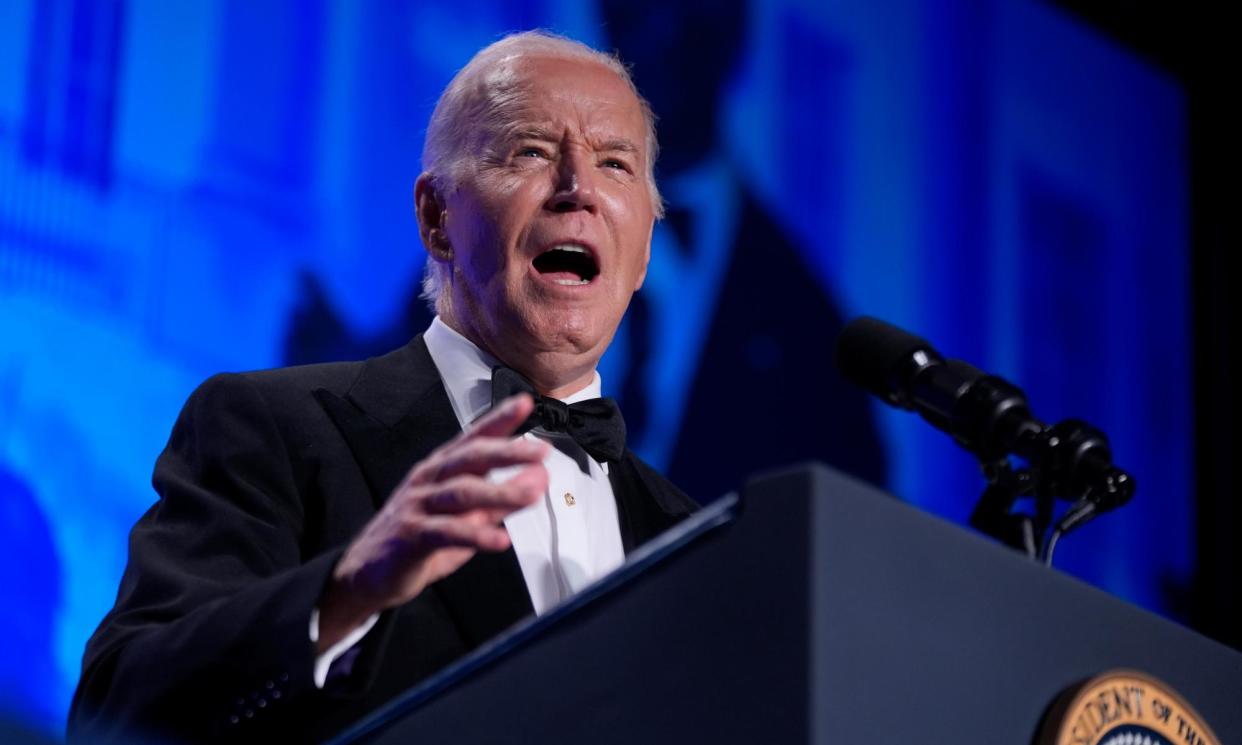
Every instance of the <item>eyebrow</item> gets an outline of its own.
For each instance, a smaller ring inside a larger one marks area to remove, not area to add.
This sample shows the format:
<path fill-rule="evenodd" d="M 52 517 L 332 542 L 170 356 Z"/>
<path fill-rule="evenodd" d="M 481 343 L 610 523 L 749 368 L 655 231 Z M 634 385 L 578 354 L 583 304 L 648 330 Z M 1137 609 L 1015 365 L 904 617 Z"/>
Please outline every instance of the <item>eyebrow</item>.
<path fill-rule="evenodd" d="M 622 138 L 605 141 L 598 146 L 597 150 L 609 152 L 624 152 L 638 155 L 639 149 L 631 140 Z"/>
<path fill-rule="evenodd" d="M 509 141 L 522 140 L 527 139 L 551 142 L 556 142 L 562 139 L 550 130 L 540 127 L 533 127 L 525 125 L 520 127 L 510 128 L 505 133 L 505 139 Z"/>
<path fill-rule="evenodd" d="M 546 142 L 558 142 L 562 139 L 560 135 L 547 128 L 536 126 L 525 125 L 509 129 L 505 134 L 505 139 L 510 142 L 521 140 L 534 140 Z M 622 152 L 632 154 L 639 154 L 639 149 L 634 142 L 626 138 L 613 138 L 592 146 L 598 152 Z"/>

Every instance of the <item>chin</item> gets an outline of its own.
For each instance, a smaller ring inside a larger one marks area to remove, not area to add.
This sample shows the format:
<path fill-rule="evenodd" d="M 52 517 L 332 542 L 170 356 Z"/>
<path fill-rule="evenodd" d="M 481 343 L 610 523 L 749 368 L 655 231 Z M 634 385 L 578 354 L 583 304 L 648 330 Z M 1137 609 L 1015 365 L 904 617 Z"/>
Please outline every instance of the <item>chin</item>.
<path fill-rule="evenodd" d="M 610 324 L 595 313 L 591 313 L 581 308 L 561 308 L 559 309 L 548 309 L 541 313 L 531 329 L 532 336 L 540 340 L 539 346 L 546 350 L 574 354 L 586 354 L 596 350 L 600 355 L 615 333 L 616 323 Z"/>

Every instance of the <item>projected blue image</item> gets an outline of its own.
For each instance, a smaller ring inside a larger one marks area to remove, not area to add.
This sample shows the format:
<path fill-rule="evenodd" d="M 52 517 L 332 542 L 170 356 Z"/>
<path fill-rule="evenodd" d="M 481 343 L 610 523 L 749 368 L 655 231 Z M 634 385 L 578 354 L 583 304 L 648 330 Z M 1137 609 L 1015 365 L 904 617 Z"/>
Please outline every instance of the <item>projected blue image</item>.
<path fill-rule="evenodd" d="M 20 0 L 0 5 L 0 483 L 0 568 L 7 591 L 0 619 L 0 715 L 55 736 L 62 730 L 84 644 L 115 598 L 130 526 L 154 501 L 150 471 L 185 397 L 211 373 L 379 354 L 405 342 L 432 318 L 418 295 L 424 260 L 411 204 L 424 127 L 440 89 L 472 53 L 504 31 L 543 26 L 621 53 L 659 116 L 661 189 L 669 205 L 654 234 L 651 270 L 601 368 L 605 392 L 621 400 L 633 448 L 703 503 L 739 486 L 749 473 L 809 459 L 824 460 L 962 524 L 985 485 L 973 458 L 912 415 L 884 408 L 844 382 L 831 361 L 835 335 L 853 315 L 877 315 L 929 338 L 943 351 L 1019 383 L 1044 421 L 1083 417 L 1109 433 L 1115 457 L 1140 483 L 1135 502 L 1063 542 L 1057 566 L 1138 604 L 1176 617 L 1172 599 L 1193 575 L 1185 99 L 1170 77 L 1035 1 L 885 2 L 828 7 L 805 1 L 699 3 L 431 2 Z"/>

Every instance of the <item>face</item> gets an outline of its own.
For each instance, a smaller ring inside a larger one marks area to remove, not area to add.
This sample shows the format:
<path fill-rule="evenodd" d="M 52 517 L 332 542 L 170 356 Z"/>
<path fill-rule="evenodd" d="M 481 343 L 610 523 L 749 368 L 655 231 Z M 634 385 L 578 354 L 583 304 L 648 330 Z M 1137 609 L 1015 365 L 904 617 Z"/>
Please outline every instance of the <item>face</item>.
<path fill-rule="evenodd" d="M 567 393 L 587 383 L 647 270 L 654 213 L 647 173 L 646 128 L 639 102 L 627 84 L 605 66 L 587 61 L 528 57 L 517 62 L 514 105 L 506 107 L 500 122 L 486 132 L 451 193 L 440 196 L 438 219 L 447 250 L 432 257 L 449 265 L 448 302 L 440 305 L 446 322 L 501 360 L 527 375 L 546 394 Z M 424 199 L 420 196 L 420 219 L 426 218 Z"/>

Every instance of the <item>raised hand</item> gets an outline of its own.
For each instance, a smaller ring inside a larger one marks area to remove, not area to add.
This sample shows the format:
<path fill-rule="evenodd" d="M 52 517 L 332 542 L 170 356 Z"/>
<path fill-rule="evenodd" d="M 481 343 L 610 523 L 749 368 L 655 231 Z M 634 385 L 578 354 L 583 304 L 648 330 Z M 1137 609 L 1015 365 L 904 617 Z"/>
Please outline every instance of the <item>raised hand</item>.
<path fill-rule="evenodd" d="M 386 502 L 345 551 L 319 603 L 319 651 L 326 650 L 372 614 L 408 602 L 430 584 L 460 568 L 477 551 L 502 551 L 510 547 L 508 534 L 501 524 L 506 515 L 535 503 L 547 489 L 548 475 L 542 463 L 550 445 L 541 441 L 511 436 L 535 408 L 531 397 L 522 393 L 503 402 L 451 441 L 438 448 L 411 469 Z M 486 476 L 492 469 L 523 465 L 512 478 L 500 484 L 489 483 Z"/>

